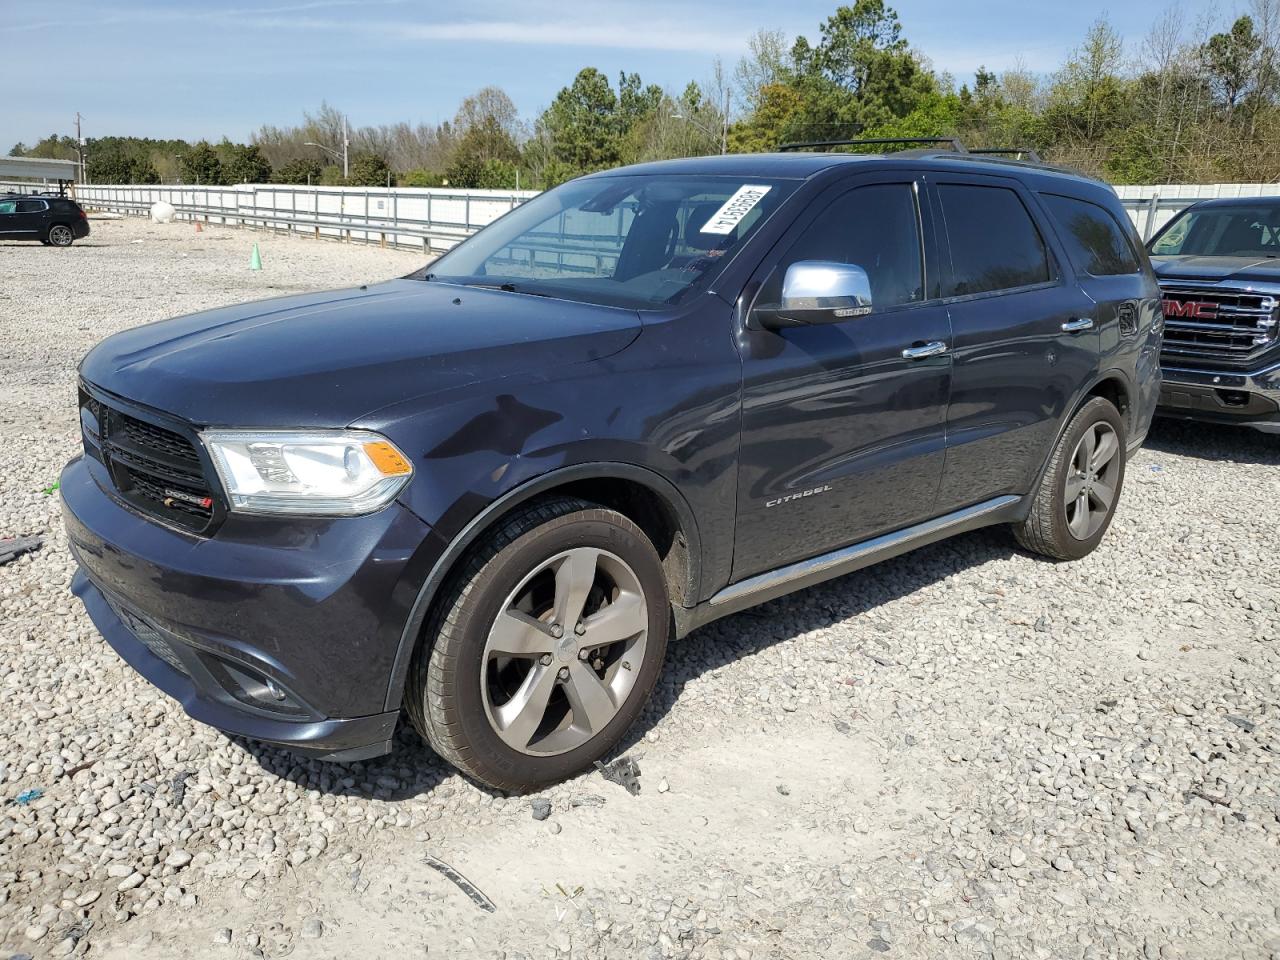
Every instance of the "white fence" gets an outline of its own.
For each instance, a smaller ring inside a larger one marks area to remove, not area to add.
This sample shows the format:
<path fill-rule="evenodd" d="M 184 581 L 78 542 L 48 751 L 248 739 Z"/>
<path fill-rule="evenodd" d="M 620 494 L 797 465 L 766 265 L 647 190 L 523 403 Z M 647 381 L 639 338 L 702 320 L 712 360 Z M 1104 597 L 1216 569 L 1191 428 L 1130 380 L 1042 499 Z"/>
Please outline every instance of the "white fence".
<path fill-rule="evenodd" d="M 180 219 L 308 233 L 314 236 L 419 247 L 429 251 L 442 252 L 534 195 L 535 191 L 317 187 L 247 184 L 227 187 L 108 185 L 78 185 L 75 195 L 85 206 L 124 214 L 145 215 L 154 201 L 163 200 L 173 204 Z M 1267 184 L 1125 185 L 1114 188 L 1145 241 L 1184 207 L 1200 199 L 1224 197 L 1280 196 L 1280 183 Z M 0 183 L 0 189 L 31 190 L 32 184 Z"/>
<path fill-rule="evenodd" d="M 507 190 L 456 190 L 429 188 L 323 187 L 250 184 L 224 187 L 115 185 L 76 185 L 75 198 L 87 208 L 132 215 L 146 215 L 155 201 L 172 203 L 180 219 L 281 230 L 332 238 L 418 247 L 430 251 L 444 251 L 533 196 L 536 192 Z M 0 184 L 0 188 L 32 189 L 31 185 Z"/>

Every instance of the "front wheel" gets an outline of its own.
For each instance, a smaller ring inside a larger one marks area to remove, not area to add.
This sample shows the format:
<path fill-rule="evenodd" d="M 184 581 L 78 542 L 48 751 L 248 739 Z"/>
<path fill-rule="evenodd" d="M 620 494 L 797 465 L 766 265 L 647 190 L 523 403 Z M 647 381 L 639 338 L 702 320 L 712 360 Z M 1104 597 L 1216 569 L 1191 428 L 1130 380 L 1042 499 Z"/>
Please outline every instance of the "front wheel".
<path fill-rule="evenodd" d="M 1124 421 L 1116 407 L 1105 398 L 1093 397 L 1074 416 L 1060 439 L 1038 489 L 1028 519 L 1013 528 L 1017 540 L 1026 549 L 1051 558 L 1069 560 L 1080 559 L 1094 550 L 1109 527 L 1121 493 L 1125 473 L 1126 445 Z"/>
<path fill-rule="evenodd" d="M 576 499 L 560 498 L 520 509 L 473 550 L 452 582 L 411 665 L 406 705 L 415 727 L 437 753 L 477 781 L 504 791 L 523 792 L 557 782 L 586 768 L 613 748 L 638 716 L 654 686 L 664 659 L 671 612 L 661 560 L 645 534 L 623 514 Z"/>
<path fill-rule="evenodd" d="M 50 228 L 48 235 L 48 241 L 50 245 L 57 247 L 66 247 L 71 245 L 74 240 L 74 235 L 72 229 L 68 226 L 62 224 L 58 224 Z"/>

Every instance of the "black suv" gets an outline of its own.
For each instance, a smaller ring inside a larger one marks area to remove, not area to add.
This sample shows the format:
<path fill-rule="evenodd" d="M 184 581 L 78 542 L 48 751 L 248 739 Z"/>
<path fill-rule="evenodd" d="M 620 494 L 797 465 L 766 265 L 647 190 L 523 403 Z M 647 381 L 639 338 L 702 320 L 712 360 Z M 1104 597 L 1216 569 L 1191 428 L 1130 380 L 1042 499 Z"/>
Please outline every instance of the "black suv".
<path fill-rule="evenodd" d="M 69 246 L 77 239 L 83 239 L 89 235 L 90 229 L 86 214 L 74 200 L 58 195 L 21 195 L 7 194 L 0 197 L 0 240 L 36 240 L 46 245 L 61 247 Z"/>
<path fill-rule="evenodd" d="M 1121 492 L 1126 458 L 1144 439 L 1159 391 L 1160 296 L 1145 254 L 1114 193 L 1100 183 L 1033 164 L 935 151 L 877 157 L 807 152 L 674 160 L 588 175 L 533 198 L 416 274 L 376 285 L 228 307 L 120 332 L 82 361 L 79 401 L 85 451 L 61 475 L 65 520 L 79 569 L 72 586 L 113 648 L 196 718 L 230 732 L 346 761 L 388 752 L 402 709 L 435 750 L 475 779 L 504 790 L 530 789 L 576 773 L 614 747 L 639 713 L 661 670 L 667 643 L 714 619 L 965 530 L 1008 523 L 1027 549 L 1062 560 L 1086 556 L 1105 534 Z"/>
<path fill-rule="evenodd" d="M 1270 433 L 1280 433 L 1280 197 L 1212 200 L 1193 204 L 1173 219 L 1150 242 L 1149 247 L 1164 299 L 1165 333 L 1162 358 L 1164 378 L 1158 411 L 1161 415 L 1248 426 Z"/>

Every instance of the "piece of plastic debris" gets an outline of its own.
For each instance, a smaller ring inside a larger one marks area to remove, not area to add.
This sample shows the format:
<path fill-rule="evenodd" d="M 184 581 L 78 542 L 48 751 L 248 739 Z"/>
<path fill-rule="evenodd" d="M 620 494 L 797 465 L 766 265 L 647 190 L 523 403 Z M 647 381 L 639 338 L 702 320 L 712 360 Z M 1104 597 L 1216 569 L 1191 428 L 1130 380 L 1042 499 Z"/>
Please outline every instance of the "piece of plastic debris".
<path fill-rule="evenodd" d="M 38 799 L 42 796 L 44 792 L 43 788 L 31 788 L 21 792 L 14 798 L 9 801 L 9 803 L 21 806 L 25 806 Z"/>
<path fill-rule="evenodd" d="M 1149 467 L 1151 472 L 1163 472 L 1163 467 L 1158 464 L 1153 464 Z"/>
<path fill-rule="evenodd" d="M 60 479 L 51 485 L 41 490 L 41 493 L 46 496 L 53 495 L 51 494 L 60 489 Z"/>
<path fill-rule="evenodd" d="M 472 883 L 452 867 L 430 854 L 424 854 L 423 862 L 439 872 L 456 885 L 480 908 L 491 913 L 496 912 L 496 907 L 492 901 Z"/>
<path fill-rule="evenodd" d="M 639 795 L 640 791 L 639 777 L 641 772 L 638 763 L 630 757 L 620 757 L 606 765 L 598 760 L 593 763 L 604 778 L 623 787 L 634 796 Z"/>
<path fill-rule="evenodd" d="M 0 540 L 0 564 L 8 563 L 23 554 L 37 551 L 43 544 L 43 537 L 36 535 Z"/>

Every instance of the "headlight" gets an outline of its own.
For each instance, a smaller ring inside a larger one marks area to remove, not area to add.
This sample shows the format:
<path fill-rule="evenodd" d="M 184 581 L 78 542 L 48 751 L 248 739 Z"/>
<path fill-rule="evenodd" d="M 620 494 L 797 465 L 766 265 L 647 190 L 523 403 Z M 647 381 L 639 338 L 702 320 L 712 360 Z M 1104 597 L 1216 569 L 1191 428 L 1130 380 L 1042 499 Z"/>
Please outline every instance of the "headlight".
<path fill-rule="evenodd" d="M 245 513 L 352 516 L 374 512 L 387 504 L 398 494 L 413 472 L 410 462 L 393 444 L 377 434 L 360 431 L 282 431 L 210 430 L 200 436 L 209 451 L 233 511 Z"/>

